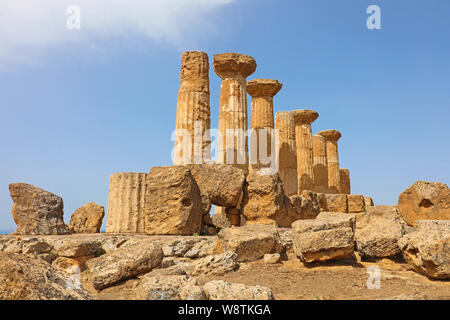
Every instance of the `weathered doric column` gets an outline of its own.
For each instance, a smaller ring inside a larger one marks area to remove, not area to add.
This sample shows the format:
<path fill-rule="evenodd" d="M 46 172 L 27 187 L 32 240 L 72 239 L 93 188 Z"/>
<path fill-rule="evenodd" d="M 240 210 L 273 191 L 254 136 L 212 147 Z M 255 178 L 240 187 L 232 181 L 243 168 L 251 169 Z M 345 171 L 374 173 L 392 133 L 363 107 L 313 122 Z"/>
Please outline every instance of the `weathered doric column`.
<path fill-rule="evenodd" d="M 295 123 L 295 124 L 297 155 L 297 168 L 298 190 L 298 195 L 304 190 L 314 190 L 313 176 L 314 178 L 313 169 L 313 147 L 311 123 L 317 119 L 319 115 L 316 111 L 310 110 L 296 110 L 292 111 Z"/>
<path fill-rule="evenodd" d="M 339 168 L 340 176 L 340 184 L 341 188 L 340 189 L 340 193 L 345 194 L 351 194 L 351 193 L 350 174 L 349 169 L 345 169 L 341 168 L 340 170 Z"/>
<path fill-rule="evenodd" d="M 313 168 L 314 176 L 313 180 L 314 184 L 314 191 L 320 193 L 328 193 L 328 166 L 326 150 L 326 140 L 323 136 L 319 135 L 313 135 Z"/>
<path fill-rule="evenodd" d="M 278 143 L 278 153 L 277 157 L 278 165 L 278 173 L 280 178 L 284 185 L 285 190 L 285 194 L 289 196 L 296 195 L 298 191 L 297 170 L 297 156 L 295 134 L 295 124 L 293 114 L 287 111 L 276 112 L 275 119 L 275 127 L 278 131 L 279 142 Z"/>
<path fill-rule="evenodd" d="M 144 233 L 144 216 L 145 204 L 146 182 L 147 173 L 124 172 L 112 174 L 110 178 L 109 195 L 107 217 L 106 230 L 107 233 Z"/>
<path fill-rule="evenodd" d="M 341 137 L 341 133 L 336 130 L 327 130 L 316 133 L 326 138 L 326 148 L 328 164 L 328 181 L 329 193 L 333 193 L 335 194 L 340 193 L 340 180 L 339 165 L 338 146 L 337 142 Z"/>
<path fill-rule="evenodd" d="M 222 78 L 221 88 L 219 118 L 219 130 L 218 155 L 217 159 L 219 163 L 226 163 L 242 169 L 248 172 L 248 139 L 247 135 L 248 127 L 248 118 L 246 78 L 256 70 L 256 61 L 251 57 L 246 55 L 234 53 L 222 53 L 214 56 L 214 69 L 218 76 Z"/>
<path fill-rule="evenodd" d="M 205 162 L 210 159 L 210 153 L 211 144 L 209 135 L 210 123 L 210 101 L 209 78 L 209 61 L 207 53 L 196 51 L 189 51 L 183 53 L 181 57 L 181 63 L 180 84 L 177 103 L 175 148 L 174 159 L 174 165 L 190 164 L 195 163 L 199 164 Z"/>
<path fill-rule="evenodd" d="M 282 88 L 282 84 L 276 80 L 264 79 L 256 79 L 247 82 L 247 91 L 252 98 L 251 107 L 251 117 L 250 126 L 251 130 L 250 141 L 250 161 L 249 170 L 255 170 L 275 166 L 272 150 L 274 135 L 273 131 L 274 127 L 273 98 Z"/>

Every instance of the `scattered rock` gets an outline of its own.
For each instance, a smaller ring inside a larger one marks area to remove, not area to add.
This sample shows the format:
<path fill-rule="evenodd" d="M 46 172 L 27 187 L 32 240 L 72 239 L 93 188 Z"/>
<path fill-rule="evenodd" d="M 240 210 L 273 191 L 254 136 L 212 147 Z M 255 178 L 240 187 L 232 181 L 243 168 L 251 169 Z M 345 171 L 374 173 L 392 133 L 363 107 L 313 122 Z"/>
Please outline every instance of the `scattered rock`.
<path fill-rule="evenodd" d="M 90 256 L 98 254 L 101 249 L 101 243 L 98 239 L 94 239 L 88 236 L 84 237 L 79 237 L 75 238 L 71 237 L 54 237 L 47 239 L 47 243 L 52 247 L 52 253 L 58 256 L 73 258 L 76 258 L 86 256 Z"/>
<path fill-rule="evenodd" d="M 49 192 L 29 184 L 21 183 L 14 183 L 9 185 L 10 196 L 14 202 L 12 209 L 13 218 L 18 227 L 13 234 L 20 235 L 37 235 L 70 234 L 69 227 L 63 222 L 63 199 L 60 197 Z"/>
<path fill-rule="evenodd" d="M 72 233 L 85 233 L 89 234 L 94 233 L 99 233 L 105 213 L 104 207 L 95 203 L 96 202 L 91 202 L 79 208 L 72 214 L 70 222 L 70 229 Z"/>
<path fill-rule="evenodd" d="M 187 274 L 191 276 L 206 275 L 222 275 L 226 273 L 234 270 L 237 266 L 238 255 L 233 252 L 227 252 L 219 254 L 207 256 L 203 258 L 199 259 L 194 262 L 182 265 Z"/>
<path fill-rule="evenodd" d="M 161 264 L 163 257 L 163 253 L 160 246 L 144 241 L 129 241 L 112 253 L 103 255 L 97 258 L 89 260 L 86 264 L 89 271 L 89 277 L 95 289 L 100 290 L 115 284 L 123 280 L 129 279 L 141 274 L 146 273 L 157 267 Z"/>
<path fill-rule="evenodd" d="M 77 269 L 81 273 L 81 269 L 79 263 L 76 259 L 63 257 L 57 257 L 52 263 L 52 267 L 61 271 L 67 274 L 71 274 L 76 273 Z"/>
<path fill-rule="evenodd" d="M 91 299 L 91 296 L 80 286 L 79 288 L 70 286 L 71 280 L 61 272 L 44 261 L 40 259 L 36 259 L 34 256 L 0 252 L 0 300 L 80 300 Z"/>
<path fill-rule="evenodd" d="M 247 183 L 242 212 L 246 219 L 247 223 L 268 224 L 277 225 L 283 227 L 290 227 L 292 222 L 300 218 L 296 216 L 296 211 L 287 209 L 286 204 L 289 204 L 289 199 L 285 196 L 283 184 L 276 172 L 271 172 L 266 169 L 251 171 L 247 177 Z M 293 214 L 291 217 L 289 213 Z"/>
<path fill-rule="evenodd" d="M 192 235 L 200 232 L 203 214 L 201 196 L 198 186 L 190 172 L 185 166 L 173 166 L 169 167 L 153 167 L 147 177 L 146 197 L 145 208 L 145 233 L 155 235 Z"/>
<path fill-rule="evenodd" d="M 189 283 L 185 285 L 179 290 L 179 295 L 182 301 L 183 300 L 207 300 L 207 298 L 202 287 L 194 284 Z"/>
<path fill-rule="evenodd" d="M 399 195 L 398 206 L 401 215 L 406 222 L 410 225 L 415 226 L 416 220 L 450 220 L 450 192 L 448 186 L 442 183 L 436 182 L 431 182 L 417 181 L 403 192 Z"/>
<path fill-rule="evenodd" d="M 438 279 L 450 279 L 450 230 L 448 227 L 448 221 L 443 223 L 437 221 L 421 222 L 419 224 L 419 230 L 405 235 L 398 242 L 404 258 L 415 271 L 426 275 L 431 278 Z"/>
<path fill-rule="evenodd" d="M 151 274 L 147 274 L 140 280 L 136 288 L 136 298 L 139 300 L 182 300 L 180 293 L 182 288 L 189 285 L 190 289 L 193 286 L 197 286 L 197 281 L 185 275 L 162 275 L 156 276 Z M 190 296 L 184 289 L 183 293 L 183 297 Z"/>
<path fill-rule="evenodd" d="M 297 221 L 292 224 L 292 234 L 295 252 L 301 261 L 308 263 L 315 261 L 325 261 L 333 259 L 339 259 L 353 256 L 355 219 L 355 215 L 351 214 L 333 213 L 321 212 L 316 220 L 301 220 Z"/>
<path fill-rule="evenodd" d="M 281 253 L 283 248 L 281 244 L 281 241 L 276 227 L 263 225 L 245 225 L 247 226 L 228 228 L 221 230 L 218 235 L 217 251 L 220 253 L 229 251 L 237 253 L 239 263 L 258 260 L 264 257 L 265 254 L 270 253 Z"/>
<path fill-rule="evenodd" d="M 400 253 L 400 250 L 397 243 L 404 233 L 403 227 L 400 221 L 400 217 L 396 208 L 382 205 L 367 207 L 366 212 L 356 215 L 356 225 L 355 236 L 357 251 L 363 257 L 375 258 L 392 257 Z"/>
<path fill-rule="evenodd" d="M 276 254 L 265 254 L 264 257 L 264 262 L 268 264 L 275 264 L 281 262 L 281 255 L 278 253 L 274 253 Z"/>
<path fill-rule="evenodd" d="M 265 287 L 259 286 L 248 286 L 243 284 L 231 283 L 221 280 L 214 280 L 206 283 L 203 287 L 206 297 L 210 300 L 274 300 L 273 294 L 271 289 Z"/>

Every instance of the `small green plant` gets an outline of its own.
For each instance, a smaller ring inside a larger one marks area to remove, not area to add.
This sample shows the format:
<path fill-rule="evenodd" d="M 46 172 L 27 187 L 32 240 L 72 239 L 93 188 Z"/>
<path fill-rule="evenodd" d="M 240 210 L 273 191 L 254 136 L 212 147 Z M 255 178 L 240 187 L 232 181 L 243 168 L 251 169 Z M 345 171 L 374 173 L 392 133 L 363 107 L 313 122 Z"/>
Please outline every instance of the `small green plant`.
<path fill-rule="evenodd" d="M 192 235 L 196 237 L 200 235 L 198 233 L 194 233 L 194 234 Z"/>

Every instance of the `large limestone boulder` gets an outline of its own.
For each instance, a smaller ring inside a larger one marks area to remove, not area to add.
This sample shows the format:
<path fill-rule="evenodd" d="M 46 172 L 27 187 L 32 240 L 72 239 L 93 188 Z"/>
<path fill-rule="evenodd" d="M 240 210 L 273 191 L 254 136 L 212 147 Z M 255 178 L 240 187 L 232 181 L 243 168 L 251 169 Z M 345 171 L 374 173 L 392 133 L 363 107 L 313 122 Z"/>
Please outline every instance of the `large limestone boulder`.
<path fill-rule="evenodd" d="M 72 233 L 99 233 L 105 213 L 104 207 L 95 203 L 96 202 L 91 202 L 79 208 L 72 214 L 70 222 L 70 229 Z"/>
<path fill-rule="evenodd" d="M 366 207 L 366 212 L 356 215 L 356 223 L 355 236 L 357 251 L 361 257 L 376 258 L 391 257 L 401 253 L 397 243 L 399 239 L 403 236 L 404 232 L 403 226 L 397 209 L 393 207 L 382 205 Z"/>
<path fill-rule="evenodd" d="M 163 257 L 163 252 L 161 246 L 150 243 L 144 240 L 140 241 L 134 241 L 130 240 L 115 251 L 87 261 L 86 265 L 89 271 L 89 279 L 92 283 L 93 287 L 98 290 L 111 286 L 121 281 L 132 278 L 138 275 L 148 272 L 157 267 L 161 264 Z"/>
<path fill-rule="evenodd" d="M 320 210 L 322 212 L 331 212 L 348 213 L 348 202 L 347 195 L 343 194 L 328 194 L 319 193 L 317 196 L 319 204 Z"/>
<path fill-rule="evenodd" d="M 42 189 L 26 183 L 11 183 L 9 187 L 10 196 L 14 202 L 12 209 L 13 218 L 18 227 L 13 233 L 19 235 L 43 235 L 70 234 L 69 227 L 63 222 L 63 199 L 60 197 Z"/>
<path fill-rule="evenodd" d="M 316 261 L 325 261 L 335 259 L 353 257 L 355 220 L 355 215 L 351 214 L 321 212 L 315 220 L 298 220 L 292 224 L 292 235 L 294 246 L 294 251 L 301 261 L 308 263 Z"/>
<path fill-rule="evenodd" d="M 221 280 L 214 280 L 216 281 L 211 281 L 204 284 L 203 289 L 206 295 L 209 300 L 274 300 L 272 289 L 260 286 L 248 286 L 243 284 L 233 283 L 229 283 L 225 281 Z"/>
<path fill-rule="evenodd" d="M 348 213 L 356 213 L 363 212 L 366 210 L 365 205 L 364 195 L 347 195 L 347 199 Z"/>
<path fill-rule="evenodd" d="M 213 205 L 226 207 L 239 207 L 242 200 L 245 180 L 245 172 L 242 170 L 233 166 L 225 164 L 207 163 L 208 164 L 191 165 L 187 166 L 190 170 L 198 185 L 202 194 L 207 196 Z"/>
<path fill-rule="evenodd" d="M 77 286 L 77 280 L 70 278 L 46 262 L 31 255 L 26 255 L 11 253 L 0 252 L 0 300 L 78 300 L 93 299 L 81 286 Z"/>
<path fill-rule="evenodd" d="M 320 208 L 317 195 L 315 192 L 307 190 L 303 190 L 300 195 L 294 195 L 290 197 L 290 201 L 295 211 L 296 209 L 295 217 L 295 221 L 301 219 L 315 219 L 320 212 Z"/>
<path fill-rule="evenodd" d="M 426 275 L 431 278 L 438 279 L 450 279 L 450 220 L 445 220 L 425 221 L 417 220 L 418 230 L 414 232 L 404 235 L 398 242 L 399 248 L 401 249 L 404 259 L 408 262 L 415 271 Z"/>
<path fill-rule="evenodd" d="M 183 269 L 187 274 L 191 276 L 208 275 L 222 275 L 229 272 L 234 270 L 238 265 L 238 255 L 233 252 L 225 252 L 220 254 L 207 256 L 203 258 L 195 260 L 194 262 L 183 264 L 181 265 Z"/>
<path fill-rule="evenodd" d="M 200 190 L 189 169 L 183 166 L 173 166 L 169 167 L 155 167 L 151 169 L 147 177 L 146 197 L 145 206 L 145 233 L 155 235 L 192 235 L 200 232 L 203 214 Z"/>
<path fill-rule="evenodd" d="M 415 226 L 416 220 L 450 220 L 450 192 L 448 186 L 442 183 L 436 182 L 431 182 L 417 181 L 403 192 L 399 195 L 398 206 L 401 215 L 406 222 L 410 225 Z"/>
<path fill-rule="evenodd" d="M 285 196 L 283 184 L 276 172 L 273 172 L 269 169 L 251 171 L 247 177 L 247 183 L 242 212 L 245 217 L 248 224 L 256 223 L 257 224 L 270 224 L 282 227 L 290 227 L 291 223 L 299 218 L 294 210 L 288 210 L 288 205 L 290 205 L 289 198 Z"/>
<path fill-rule="evenodd" d="M 283 249 L 279 235 L 276 227 L 264 225 L 246 225 L 241 227 L 227 228 L 220 231 L 218 235 L 217 250 L 219 253 L 228 251 L 236 253 L 238 257 L 238 262 L 242 262 L 255 261 L 263 258 L 266 253 L 281 253 Z"/>
<path fill-rule="evenodd" d="M 198 284 L 196 279 L 190 278 L 186 275 L 157 275 L 147 274 L 141 278 L 136 288 L 136 299 L 141 300 L 185 300 L 190 299 L 201 300 L 205 300 L 206 298 L 202 288 Z"/>

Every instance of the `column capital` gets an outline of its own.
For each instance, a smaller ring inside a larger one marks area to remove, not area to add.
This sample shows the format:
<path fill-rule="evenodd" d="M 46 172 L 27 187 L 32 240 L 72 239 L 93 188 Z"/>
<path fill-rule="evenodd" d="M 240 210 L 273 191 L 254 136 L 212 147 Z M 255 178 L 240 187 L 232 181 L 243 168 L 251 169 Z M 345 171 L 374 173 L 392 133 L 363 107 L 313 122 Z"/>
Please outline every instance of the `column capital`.
<path fill-rule="evenodd" d="M 337 130 L 326 130 L 316 133 L 319 135 L 320 135 L 324 137 L 328 140 L 333 141 L 337 141 L 342 137 L 341 133 Z"/>
<path fill-rule="evenodd" d="M 250 56 L 242 54 L 234 53 L 223 53 L 214 55 L 214 69 L 217 75 L 223 79 L 241 77 L 245 79 L 247 77 L 255 72 L 257 65 L 255 59 Z"/>
<path fill-rule="evenodd" d="M 276 80 L 268 79 L 254 79 L 247 82 L 247 90 L 248 94 L 254 98 L 257 97 L 267 97 L 265 96 L 271 97 L 275 96 L 282 88 L 282 83 Z"/>
<path fill-rule="evenodd" d="M 291 111 L 296 125 L 299 124 L 310 124 L 316 120 L 319 116 L 319 115 L 316 111 L 312 110 L 306 110 L 302 109 L 304 110 L 297 110 Z"/>

